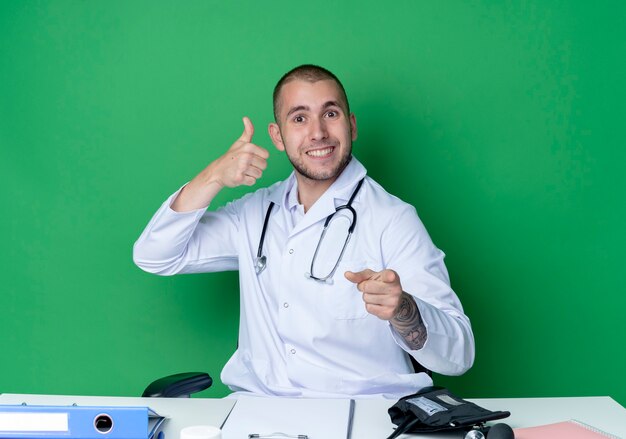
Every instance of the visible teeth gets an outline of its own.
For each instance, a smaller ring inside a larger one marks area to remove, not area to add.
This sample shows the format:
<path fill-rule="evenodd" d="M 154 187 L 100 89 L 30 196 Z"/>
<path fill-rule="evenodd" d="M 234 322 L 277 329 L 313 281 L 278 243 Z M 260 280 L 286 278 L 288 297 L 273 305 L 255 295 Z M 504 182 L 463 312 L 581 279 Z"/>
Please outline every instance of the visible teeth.
<path fill-rule="evenodd" d="M 331 153 L 333 150 L 332 146 L 328 148 L 317 150 L 315 150 L 307 152 L 307 154 L 313 156 L 317 157 L 321 157 Z"/>

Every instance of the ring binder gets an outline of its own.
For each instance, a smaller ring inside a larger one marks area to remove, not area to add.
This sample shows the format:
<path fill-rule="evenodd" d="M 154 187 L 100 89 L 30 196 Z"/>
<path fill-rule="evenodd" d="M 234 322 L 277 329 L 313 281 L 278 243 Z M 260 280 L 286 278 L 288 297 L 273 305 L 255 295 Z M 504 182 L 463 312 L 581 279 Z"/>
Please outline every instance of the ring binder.
<path fill-rule="evenodd" d="M 147 439 L 153 439 L 166 418 L 159 415 L 148 407 L 137 407 L 75 406 L 0 405 L 0 439 Z"/>

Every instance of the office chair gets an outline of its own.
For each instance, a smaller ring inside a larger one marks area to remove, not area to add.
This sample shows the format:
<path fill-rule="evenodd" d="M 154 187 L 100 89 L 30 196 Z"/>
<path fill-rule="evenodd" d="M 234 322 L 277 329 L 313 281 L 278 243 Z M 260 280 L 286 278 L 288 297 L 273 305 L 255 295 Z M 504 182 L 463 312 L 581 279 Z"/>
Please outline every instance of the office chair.
<path fill-rule="evenodd" d="M 190 395 L 204 390 L 210 387 L 213 381 L 209 374 L 202 372 L 186 372 L 167 376 L 158 379 L 149 384 L 143 392 L 142 397 L 164 397 L 168 398 L 185 397 L 190 397 Z M 409 356 L 414 369 L 416 373 L 423 372 L 432 377 L 432 372 L 416 361 L 413 357 Z"/>
<path fill-rule="evenodd" d="M 411 356 L 407 354 L 408 355 L 412 365 L 415 372 L 416 373 L 424 372 L 432 378 L 432 371 L 428 369 L 419 363 L 416 359 Z"/>
<path fill-rule="evenodd" d="M 142 397 L 162 397 L 166 398 L 189 397 L 191 394 L 199 392 L 208 388 L 212 385 L 213 381 L 209 374 L 202 372 L 186 372 L 167 376 L 158 379 L 149 384 L 143 392 Z"/>

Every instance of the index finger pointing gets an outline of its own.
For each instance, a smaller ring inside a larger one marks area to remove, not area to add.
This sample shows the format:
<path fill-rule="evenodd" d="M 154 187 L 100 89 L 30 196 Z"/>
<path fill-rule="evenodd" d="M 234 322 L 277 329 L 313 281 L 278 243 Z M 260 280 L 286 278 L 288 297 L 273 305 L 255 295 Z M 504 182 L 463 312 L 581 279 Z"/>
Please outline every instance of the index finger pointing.
<path fill-rule="evenodd" d="M 344 274 L 347 280 L 356 284 L 357 284 L 366 280 L 370 279 L 371 277 L 374 273 L 371 269 L 366 269 L 359 272 L 346 271 Z"/>

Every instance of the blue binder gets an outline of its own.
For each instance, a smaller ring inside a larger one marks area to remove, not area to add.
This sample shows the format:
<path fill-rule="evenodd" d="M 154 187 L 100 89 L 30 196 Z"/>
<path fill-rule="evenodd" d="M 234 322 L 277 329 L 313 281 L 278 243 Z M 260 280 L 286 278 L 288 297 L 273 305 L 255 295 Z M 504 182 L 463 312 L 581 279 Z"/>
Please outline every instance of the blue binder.
<path fill-rule="evenodd" d="M 136 439 L 151 439 L 157 436 L 162 437 L 159 430 L 165 418 L 159 415 L 148 407 L 77 406 L 0 405 L 0 439 Z"/>

